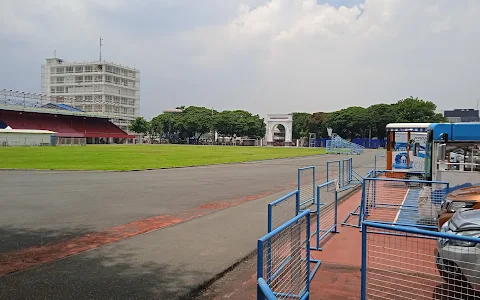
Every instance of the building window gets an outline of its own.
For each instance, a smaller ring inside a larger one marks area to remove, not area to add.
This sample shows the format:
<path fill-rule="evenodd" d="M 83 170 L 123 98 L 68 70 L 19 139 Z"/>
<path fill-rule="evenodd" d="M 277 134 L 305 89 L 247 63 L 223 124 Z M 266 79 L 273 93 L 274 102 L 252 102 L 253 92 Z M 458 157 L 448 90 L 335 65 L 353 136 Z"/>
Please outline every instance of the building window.
<path fill-rule="evenodd" d="M 105 102 L 110 103 L 112 103 L 112 96 L 110 95 L 105 95 Z"/>
<path fill-rule="evenodd" d="M 56 93 L 64 93 L 64 87 L 62 86 L 57 86 L 56 89 Z"/>
<path fill-rule="evenodd" d="M 85 105 L 85 107 L 84 111 L 87 112 L 91 112 L 92 110 L 92 106 L 90 105 Z"/>
<path fill-rule="evenodd" d="M 75 100 L 79 102 L 83 102 L 83 96 L 75 96 Z"/>
<path fill-rule="evenodd" d="M 56 73 L 59 74 L 64 74 L 64 68 L 62 67 L 57 67 L 56 69 Z"/>
<path fill-rule="evenodd" d="M 51 94 L 56 93 L 56 88 L 55 87 L 51 87 L 50 89 L 50 93 L 53 93 Z"/>
<path fill-rule="evenodd" d="M 83 66 L 76 66 L 75 69 L 75 73 L 83 73 Z"/>
<path fill-rule="evenodd" d="M 67 67 L 66 68 L 66 73 L 73 73 L 74 71 L 74 67 L 73 66 L 69 66 Z"/>
<path fill-rule="evenodd" d="M 52 74 L 56 74 L 56 67 L 51 67 L 50 70 L 51 75 Z"/>
<path fill-rule="evenodd" d="M 113 99 L 115 104 L 119 104 L 120 102 L 120 97 L 116 96 L 114 96 Z"/>
<path fill-rule="evenodd" d="M 89 75 L 90 76 L 85 76 L 84 78 L 85 82 L 92 82 L 93 80 L 93 76 Z"/>
<path fill-rule="evenodd" d="M 127 98 L 123 97 L 121 99 L 121 104 L 123 105 L 127 105 Z"/>
<path fill-rule="evenodd" d="M 56 82 L 58 84 L 63 84 L 64 83 L 64 79 L 66 79 L 62 76 L 58 76 Z"/>
<path fill-rule="evenodd" d="M 112 81 L 112 76 L 108 75 L 106 75 L 105 78 L 105 82 L 111 83 Z"/>
<path fill-rule="evenodd" d="M 95 105 L 94 108 L 94 112 L 102 112 L 102 106 L 100 105 Z"/>
<path fill-rule="evenodd" d="M 78 83 L 83 83 L 83 76 L 75 76 L 75 82 Z"/>
<path fill-rule="evenodd" d="M 85 72 L 93 72 L 93 66 L 89 65 L 85 66 Z"/>
<path fill-rule="evenodd" d="M 85 102 L 92 102 L 93 100 L 93 96 L 91 95 L 86 95 L 85 98 Z"/>
<path fill-rule="evenodd" d="M 74 92 L 74 87 L 72 86 L 67 86 L 65 89 L 65 93 L 69 93 L 70 91 L 70 93 Z"/>
<path fill-rule="evenodd" d="M 120 113 L 120 108 L 118 107 L 114 107 L 114 113 Z"/>

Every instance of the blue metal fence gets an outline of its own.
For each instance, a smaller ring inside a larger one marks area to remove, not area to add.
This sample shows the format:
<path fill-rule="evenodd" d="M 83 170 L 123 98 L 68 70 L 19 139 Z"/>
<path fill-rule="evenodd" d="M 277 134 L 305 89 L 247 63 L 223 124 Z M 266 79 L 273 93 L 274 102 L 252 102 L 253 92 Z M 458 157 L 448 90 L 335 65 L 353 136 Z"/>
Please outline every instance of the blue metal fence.
<path fill-rule="evenodd" d="M 268 232 L 272 231 L 295 217 L 300 210 L 299 194 L 299 190 L 295 190 L 284 196 L 268 204 L 267 220 L 268 224 L 267 224 Z"/>
<path fill-rule="evenodd" d="M 413 227 L 365 221 L 362 225 L 361 299 L 479 299 L 480 295 L 477 288 L 480 282 L 480 246 L 480 238 L 472 232 L 456 231 L 453 226 L 446 225 L 441 232 L 420 229 Z"/>
<path fill-rule="evenodd" d="M 302 210 L 311 206 L 315 204 L 315 188 L 316 182 L 315 177 L 316 175 L 315 170 L 315 166 L 307 166 L 309 167 L 299 168 L 297 177 L 298 179 L 298 190 L 299 192 L 298 197 L 300 202 L 298 206 L 299 209 Z"/>
<path fill-rule="evenodd" d="M 441 202 L 449 190 L 449 186 L 448 182 L 436 181 L 412 180 L 389 178 L 364 178 L 362 190 L 362 196 L 359 225 L 365 220 L 381 222 L 388 224 L 392 223 L 411 226 L 436 228 L 436 218 L 440 209 Z"/>
<path fill-rule="evenodd" d="M 362 179 L 360 175 L 353 169 L 353 158 L 346 158 L 342 160 L 327 161 L 326 166 L 326 181 L 336 180 L 338 182 L 338 186 L 341 191 L 349 189 L 357 186 L 362 183 Z"/>
<path fill-rule="evenodd" d="M 311 276 L 310 271 L 310 211 L 306 210 L 258 240 L 257 251 L 257 282 L 259 283 L 257 287 L 257 299 L 309 299 L 309 289 Z"/>
<path fill-rule="evenodd" d="M 338 183 L 334 180 L 333 180 L 317 186 L 317 192 L 316 211 L 318 212 L 313 219 L 315 225 L 315 229 L 311 235 L 311 236 L 315 241 L 312 250 L 322 250 L 321 245 L 321 241 L 328 236 L 329 233 L 337 233 L 338 207 L 338 196 L 336 187 Z"/>
<path fill-rule="evenodd" d="M 365 148 L 365 147 L 355 143 L 353 143 L 344 139 L 343 139 L 337 135 L 331 137 L 331 139 L 326 141 L 326 153 L 329 154 L 355 154 L 359 155 L 363 153 Z"/>

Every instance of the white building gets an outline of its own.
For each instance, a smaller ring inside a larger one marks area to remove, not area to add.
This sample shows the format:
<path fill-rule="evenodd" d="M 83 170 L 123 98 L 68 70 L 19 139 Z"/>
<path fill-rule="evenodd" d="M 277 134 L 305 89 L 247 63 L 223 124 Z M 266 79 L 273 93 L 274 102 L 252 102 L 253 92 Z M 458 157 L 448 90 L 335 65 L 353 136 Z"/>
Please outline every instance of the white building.
<path fill-rule="evenodd" d="M 110 117 L 113 123 L 120 127 L 123 131 L 128 131 L 128 126 L 132 120 L 139 116 L 140 104 L 140 73 L 137 69 L 108 62 L 103 61 L 81 62 L 65 62 L 61 59 L 56 58 L 46 59 L 46 64 L 42 66 L 42 93 L 47 95 L 54 102 L 68 104 L 86 112 L 99 113 Z"/>

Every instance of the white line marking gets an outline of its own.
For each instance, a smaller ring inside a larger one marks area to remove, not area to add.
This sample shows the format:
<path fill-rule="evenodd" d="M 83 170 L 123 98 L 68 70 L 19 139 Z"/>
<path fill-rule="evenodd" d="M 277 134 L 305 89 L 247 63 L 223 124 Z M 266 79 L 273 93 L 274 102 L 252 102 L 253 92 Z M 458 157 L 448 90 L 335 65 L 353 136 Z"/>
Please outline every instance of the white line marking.
<path fill-rule="evenodd" d="M 396 223 L 398 218 L 401 211 L 402 206 L 403 208 L 404 203 L 406 200 L 409 193 L 409 189 L 410 190 L 409 188 L 406 193 L 402 202 L 402 204 L 399 209 L 397 213 L 396 217 L 393 223 L 395 224 Z"/>

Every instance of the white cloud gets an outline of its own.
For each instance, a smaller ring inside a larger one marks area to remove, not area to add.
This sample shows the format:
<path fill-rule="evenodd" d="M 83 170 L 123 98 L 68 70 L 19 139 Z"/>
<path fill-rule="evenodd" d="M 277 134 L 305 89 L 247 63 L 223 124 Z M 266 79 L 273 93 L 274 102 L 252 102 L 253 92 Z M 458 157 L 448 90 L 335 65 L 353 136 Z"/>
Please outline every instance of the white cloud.
<path fill-rule="evenodd" d="M 142 112 L 150 118 L 164 108 L 182 104 L 214 106 L 219 109 L 246 109 L 259 113 L 301 111 L 330 111 L 352 105 L 366 106 L 380 102 L 393 102 L 403 97 L 412 95 L 435 101 L 440 109 L 475 106 L 480 93 L 477 89 L 477 70 L 480 66 L 477 56 L 480 49 L 480 43 L 477 38 L 480 30 L 480 2 L 475 0 L 437 1 L 399 0 L 368 0 L 363 4 L 348 7 L 320 4 L 315 0 L 228 0 L 221 9 L 206 0 L 151 1 L 141 9 L 131 1 L 121 0 L 98 1 L 50 0 L 39 1 L 25 0 L 16 2 L 4 0 L 0 5 L 0 38 L 25 41 L 17 53 L 36 55 L 39 60 L 32 68 L 36 73 L 32 80 L 38 80 L 38 64 L 55 48 L 69 60 L 93 59 L 97 52 L 98 34 L 105 35 L 105 50 L 107 59 L 139 67 L 142 72 Z M 191 11 L 200 11 L 209 15 L 210 23 L 202 23 L 191 16 L 179 13 L 171 18 L 193 23 L 187 28 L 177 29 L 156 21 L 156 14 L 164 10 L 165 5 L 192 6 Z M 20 78 L 23 74 L 14 72 L 8 76 Z"/>
<path fill-rule="evenodd" d="M 243 11 L 238 17 L 215 31 L 197 32 L 203 39 L 201 55 L 193 60 L 210 66 L 235 61 L 238 53 L 256 49 L 249 62 L 257 68 L 254 97 L 249 104 L 264 112 L 309 110 L 314 111 L 322 110 L 328 111 L 352 105 L 368 105 L 379 102 L 393 102 L 403 97 L 413 95 L 435 101 L 441 109 L 474 105 L 480 93 L 476 91 L 476 70 L 480 65 L 476 59 L 479 43 L 475 37 L 480 28 L 480 20 L 475 20 L 473 11 L 479 12 L 480 3 L 475 1 L 445 1 L 367 0 L 365 4 L 348 7 L 334 7 L 327 4 L 318 4 L 316 0 L 273 0 L 265 5 L 247 12 Z M 467 59 L 471 65 L 463 64 Z"/>

